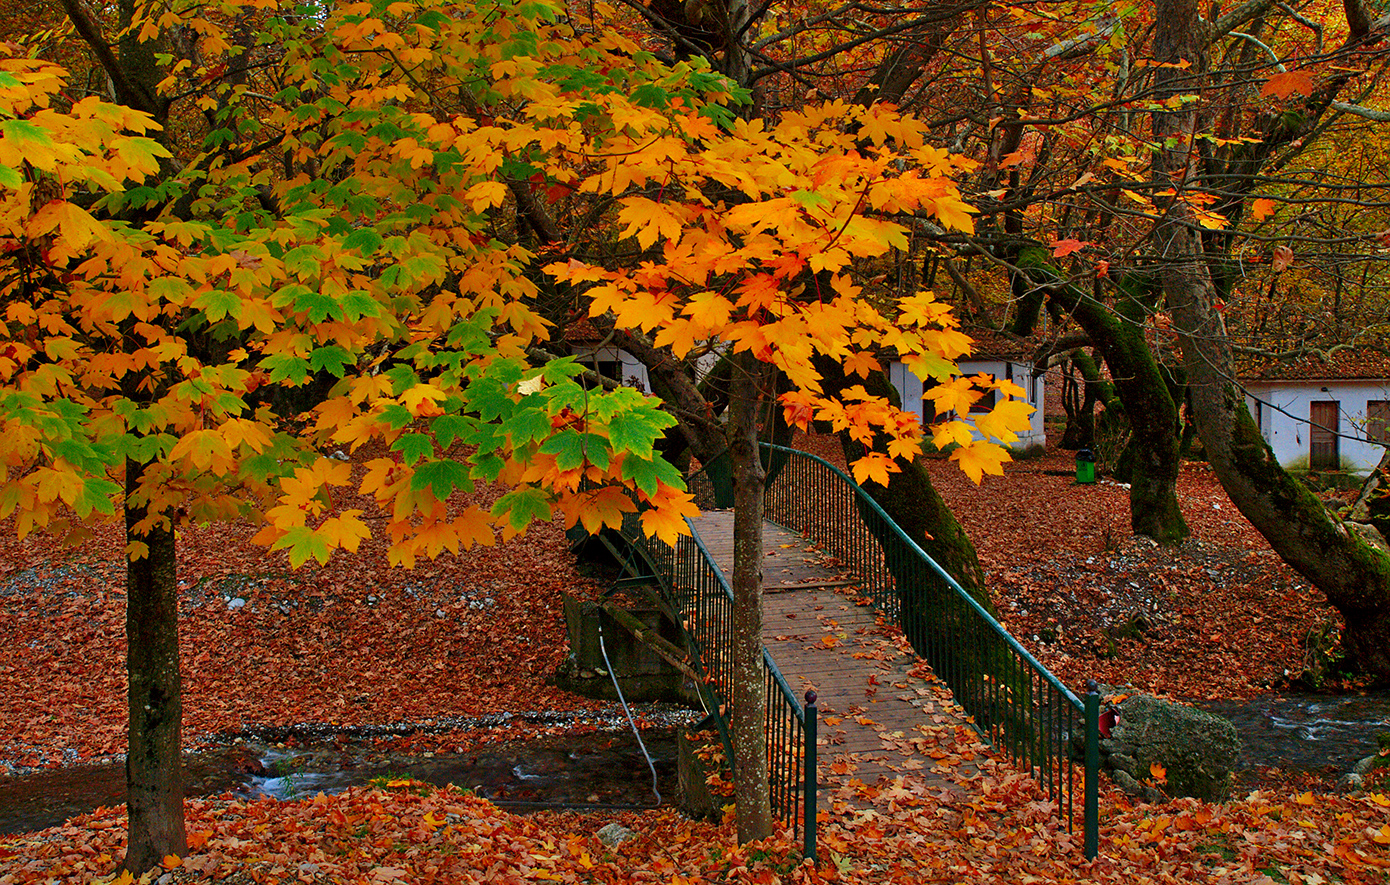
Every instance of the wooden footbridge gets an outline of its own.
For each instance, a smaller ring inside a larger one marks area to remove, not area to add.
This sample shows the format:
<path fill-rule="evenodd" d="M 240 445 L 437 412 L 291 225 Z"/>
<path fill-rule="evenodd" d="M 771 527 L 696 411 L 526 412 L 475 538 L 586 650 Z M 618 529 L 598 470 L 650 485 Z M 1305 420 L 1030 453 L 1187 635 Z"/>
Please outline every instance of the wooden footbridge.
<path fill-rule="evenodd" d="M 838 468 L 808 453 L 764 445 L 769 477 L 765 493 L 763 643 L 768 690 L 767 727 L 774 810 L 805 831 L 808 857 L 814 854 L 813 798 L 824 791 L 833 801 L 878 803 L 932 791 L 956 791 L 975 774 L 984 741 L 1001 757 L 1033 774 L 1068 826 L 1084 828 L 1085 855 L 1095 857 L 1098 831 L 1099 695 L 1092 691 L 1084 703 L 1035 660 L 1002 626 L 914 543 L 863 490 Z M 727 580 L 732 571 L 733 517 L 730 511 L 709 509 L 690 523 L 697 537 L 647 554 L 669 588 L 715 694 L 729 698 L 732 675 L 727 649 L 733 599 Z M 817 716 L 812 720 L 799 701 L 807 689 L 818 693 Z M 812 721 L 819 724 L 815 747 L 803 740 Z"/>
<path fill-rule="evenodd" d="M 876 781 L 907 776 L 923 779 L 933 789 L 958 789 L 947 773 L 969 776 L 980 745 L 966 714 L 951 699 L 949 691 L 906 645 L 900 630 L 889 627 L 853 578 L 823 551 L 813 549 L 806 539 L 770 522 L 764 524 L 764 645 L 793 689 L 817 691 L 821 726 L 818 742 L 822 785 L 849 798 L 874 798 Z M 733 571 L 733 512 L 708 510 L 691 523 L 726 576 Z"/>

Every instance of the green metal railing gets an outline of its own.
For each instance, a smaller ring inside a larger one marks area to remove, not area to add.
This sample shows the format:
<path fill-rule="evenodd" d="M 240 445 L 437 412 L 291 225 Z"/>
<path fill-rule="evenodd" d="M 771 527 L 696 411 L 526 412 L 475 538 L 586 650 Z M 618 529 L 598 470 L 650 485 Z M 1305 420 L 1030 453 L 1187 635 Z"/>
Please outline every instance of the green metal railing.
<path fill-rule="evenodd" d="M 723 572 L 716 563 L 692 524 L 690 537 L 680 537 L 674 547 L 646 539 L 636 526 L 623 529 L 630 542 L 642 546 L 651 560 L 691 648 L 696 669 L 709 679 L 703 691 L 712 693 L 710 709 L 721 721 L 721 733 L 728 734 L 721 712 L 732 695 L 735 676 L 732 642 L 734 594 Z M 806 692 L 804 708 L 765 648 L 762 652 L 766 697 L 764 723 L 771 803 L 774 814 L 803 837 L 803 856 L 816 859 L 816 799 L 817 777 L 815 692 Z"/>
<path fill-rule="evenodd" d="M 818 456 L 764 443 L 764 450 L 787 459 L 766 487 L 765 517 L 806 536 L 840 561 L 880 610 L 900 625 L 915 650 L 951 690 L 957 703 L 971 716 L 985 739 L 1039 779 L 1069 828 L 1083 827 L 1085 856 L 1093 859 L 1098 849 L 1098 695 L 1091 691 L 1084 703 L 1045 668 L 981 606 L 914 543 L 861 488 L 843 472 Z"/>

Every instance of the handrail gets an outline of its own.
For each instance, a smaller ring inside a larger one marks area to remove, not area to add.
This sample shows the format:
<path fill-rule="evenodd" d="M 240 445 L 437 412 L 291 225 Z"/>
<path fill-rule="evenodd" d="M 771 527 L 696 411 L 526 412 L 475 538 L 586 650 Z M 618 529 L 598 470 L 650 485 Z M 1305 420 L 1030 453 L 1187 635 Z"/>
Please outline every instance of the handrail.
<path fill-rule="evenodd" d="M 1083 709 L 1083 702 L 1048 670 L 953 578 L 914 541 L 908 536 L 871 496 L 847 474 L 833 464 L 814 454 L 768 443 L 760 443 L 763 448 L 804 457 L 829 470 L 848 485 L 858 497 L 859 506 L 865 507 L 882 519 L 899 541 L 914 553 L 982 619 L 1000 634 L 1013 651 L 1041 673 L 1050 685 L 1066 697 L 1077 710 Z"/>
<path fill-rule="evenodd" d="M 765 710 L 765 730 L 768 740 L 771 797 L 774 811 L 780 818 L 802 832 L 805 838 L 805 855 L 814 859 L 815 836 L 813 786 L 816 782 L 814 750 L 805 744 L 805 737 L 815 732 L 807 728 L 808 711 L 800 704 L 786 679 L 764 645 L 761 649 L 768 692 Z M 691 533 L 691 540 L 699 554 L 699 559 L 713 576 L 723 602 L 732 607 L 735 601 L 732 589 L 722 569 L 718 566 L 693 523 L 687 520 Z M 732 693 L 732 672 L 720 666 L 712 675 L 721 694 L 726 700 Z M 697 625 L 697 631 L 713 620 L 721 627 L 723 618 L 710 616 L 708 600 L 682 600 L 695 603 L 695 609 L 705 623 Z M 694 636 L 697 645 L 706 645 L 700 639 L 709 637 Z M 809 823 L 801 818 L 805 811 L 810 811 Z"/>
<path fill-rule="evenodd" d="M 816 455 L 763 442 L 763 449 L 785 455 L 788 462 L 766 490 L 765 509 L 768 518 L 821 543 L 845 563 L 877 606 L 901 625 L 913 646 L 951 690 L 956 700 L 973 718 L 984 739 L 997 746 L 1039 778 L 1070 827 L 1080 805 L 1086 857 L 1095 857 L 1098 839 L 1098 765 L 1089 750 L 1098 735 L 1098 694 L 1088 693 L 1085 703 L 1057 679 L 889 517 L 887 512 L 841 469 Z M 1082 764 L 1081 802 L 1076 802 L 1076 763 Z M 852 489 L 847 502 L 841 489 Z"/>
<path fill-rule="evenodd" d="M 687 520 L 691 536 L 679 539 L 674 546 L 655 542 L 657 550 L 632 519 L 624 519 L 623 534 L 630 543 L 647 551 L 647 558 L 657 569 L 662 593 L 668 596 L 679 626 L 690 647 L 695 668 L 707 677 L 709 684 L 696 687 L 712 701 L 706 705 L 718 725 L 725 747 L 730 747 L 727 724 L 721 709 L 731 696 L 733 675 L 726 634 L 730 627 L 734 597 L 726 576 L 713 558 L 694 524 Z M 771 804 L 775 815 L 803 836 L 803 857 L 816 859 L 816 713 L 814 693 L 808 693 L 806 707 L 802 706 L 765 646 L 762 650 L 766 696 L 764 719 Z"/>

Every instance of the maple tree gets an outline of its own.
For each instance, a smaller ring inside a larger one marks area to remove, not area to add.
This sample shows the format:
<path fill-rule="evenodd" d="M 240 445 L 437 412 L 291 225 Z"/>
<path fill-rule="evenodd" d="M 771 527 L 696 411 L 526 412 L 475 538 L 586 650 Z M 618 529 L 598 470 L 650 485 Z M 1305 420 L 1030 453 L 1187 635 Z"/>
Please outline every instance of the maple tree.
<path fill-rule="evenodd" d="M 671 541 L 693 509 L 679 476 L 653 449 L 671 419 L 656 400 L 629 389 L 587 390 L 574 359 L 534 361 L 547 324 L 534 308 L 545 277 L 584 287 L 590 313 L 655 337 L 676 358 L 723 340 L 741 364 L 732 442 L 745 548 L 758 550 L 756 422 L 774 394 L 758 378 L 771 365 L 792 382 L 777 406 L 796 425 L 824 419 L 860 437 L 887 431 L 891 451 L 857 459 L 854 474 L 883 481 L 920 447 L 922 427 L 879 396 L 825 396 L 812 357 L 824 354 L 863 374 L 874 364 L 870 345 L 892 345 L 919 374 L 940 380 L 944 411 L 983 395 L 953 380 L 953 362 L 970 344 L 930 293 L 913 293 L 886 311 L 859 297 L 855 264 L 905 243 L 900 214 L 926 213 L 951 227 L 969 228 L 969 214 L 950 180 L 962 163 L 924 144 L 915 122 L 886 109 L 829 104 L 765 128 L 729 114 L 738 92 L 697 64 L 664 65 L 616 32 L 581 39 L 545 4 L 352 4 L 309 17 L 270 4 L 163 10 L 118 6 L 119 54 L 108 50 L 101 23 L 75 4 L 65 9 L 122 103 L 78 95 L 55 64 L 7 58 L 0 158 L 7 204 L 3 454 L 10 471 L 0 502 L 22 535 L 38 528 L 82 538 L 82 522 L 124 512 L 127 532 L 130 839 L 125 865 L 138 873 L 186 847 L 177 770 L 181 716 L 175 569 L 178 526 L 240 518 L 263 522 L 257 538 L 298 565 L 356 549 L 371 534 L 363 510 L 338 503 L 354 487 L 384 511 L 392 563 L 402 565 L 515 533 L 557 511 L 590 530 L 617 525 L 640 504 L 644 531 Z M 512 211 L 553 242 L 541 200 L 571 193 L 618 200 L 612 216 L 652 259 L 640 265 L 542 261 L 502 225 Z M 734 700 L 751 776 L 739 798 L 745 839 L 767 832 L 765 766 L 759 765 L 762 705 L 754 693 Z M 999 471 L 1003 450 L 955 420 L 932 429 L 971 475 Z M 745 660 L 757 661 L 757 555 L 744 554 L 738 586 Z M 509 489 L 490 507 L 450 511 L 449 496 L 482 478 Z M 385 446 L 360 480 L 325 447 Z M 1022 414 L 1013 403 L 975 421 L 993 439 L 1007 441 Z M 313 404 L 306 422 L 277 414 L 294 396 Z"/>

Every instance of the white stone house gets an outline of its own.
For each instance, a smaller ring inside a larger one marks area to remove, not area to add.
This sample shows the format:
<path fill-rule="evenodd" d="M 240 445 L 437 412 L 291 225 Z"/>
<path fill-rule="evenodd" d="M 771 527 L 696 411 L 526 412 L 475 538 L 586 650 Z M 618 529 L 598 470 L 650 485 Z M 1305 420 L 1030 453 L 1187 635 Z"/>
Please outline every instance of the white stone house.
<path fill-rule="evenodd" d="M 610 344 L 605 344 L 604 340 L 587 320 L 581 320 L 568 326 L 565 331 L 565 338 L 578 362 L 586 368 L 601 376 L 644 392 L 650 392 L 649 376 L 645 365 L 640 362 L 630 353 Z"/>
<path fill-rule="evenodd" d="M 1376 466 L 1390 441 L 1390 361 L 1384 355 L 1343 350 L 1327 361 L 1314 356 L 1293 362 L 1271 363 L 1245 372 L 1242 377 L 1250 413 L 1281 465 L 1289 471 L 1335 471 L 1366 475 Z"/>
<path fill-rule="evenodd" d="M 1031 353 L 1012 340 L 971 329 L 967 331 L 975 341 L 972 353 L 957 362 L 961 374 L 967 376 L 982 374 L 1010 381 L 1024 390 L 1024 397 L 1013 397 L 1025 401 L 1034 408 L 1028 430 L 1019 432 L 1019 439 L 1009 446 L 1018 452 L 1035 445 L 1045 445 L 1043 373 L 1035 373 Z M 933 402 L 924 398 L 924 383 L 902 363 L 895 359 L 888 366 L 889 379 L 901 396 L 904 410 L 914 413 L 925 426 L 939 421 Z M 971 414 L 962 416 L 968 423 L 973 413 L 990 411 L 1000 395 L 998 391 L 992 391 L 977 403 Z"/>

